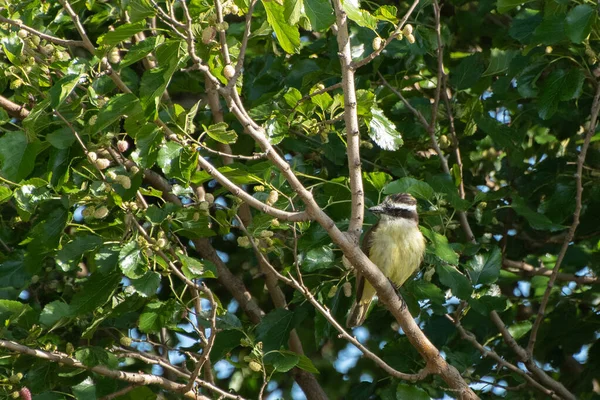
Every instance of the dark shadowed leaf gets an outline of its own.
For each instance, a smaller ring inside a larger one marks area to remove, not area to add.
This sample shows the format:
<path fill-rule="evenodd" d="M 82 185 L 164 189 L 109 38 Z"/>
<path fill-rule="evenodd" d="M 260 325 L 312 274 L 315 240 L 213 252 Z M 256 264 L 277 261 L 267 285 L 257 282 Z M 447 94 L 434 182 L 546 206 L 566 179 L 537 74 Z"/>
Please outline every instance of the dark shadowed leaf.
<path fill-rule="evenodd" d="M 293 319 L 294 313 L 285 309 L 276 309 L 265 316 L 256 328 L 257 340 L 262 341 L 264 351 L 278 350 L 288 342 L 289 333 L 293 327 Z"/>

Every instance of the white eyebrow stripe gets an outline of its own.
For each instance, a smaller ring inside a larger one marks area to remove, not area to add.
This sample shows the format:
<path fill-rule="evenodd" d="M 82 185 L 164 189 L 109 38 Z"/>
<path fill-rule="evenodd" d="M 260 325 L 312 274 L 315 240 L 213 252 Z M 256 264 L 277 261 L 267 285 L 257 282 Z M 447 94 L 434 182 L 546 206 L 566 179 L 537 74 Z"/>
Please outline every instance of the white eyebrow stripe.
<path fill-rule="evenodd" d="M 412 211 L 416 211 L 417 209 L 416 205 L 400 204 L 399 204 L 395 203 L 397 204 L 392 204 L 390 207 L 390 209 L 395 210 L 401 210 Z"/>

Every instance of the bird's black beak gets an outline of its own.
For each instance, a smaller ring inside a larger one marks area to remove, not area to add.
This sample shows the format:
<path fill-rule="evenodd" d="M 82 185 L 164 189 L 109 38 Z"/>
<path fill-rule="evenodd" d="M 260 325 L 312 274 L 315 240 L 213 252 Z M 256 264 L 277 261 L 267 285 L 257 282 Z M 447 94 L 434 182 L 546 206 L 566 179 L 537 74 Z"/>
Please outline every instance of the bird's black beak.
<path fill-rule="evenodd" d="M 369 212 L 370 211 L 375 214 L 379 214 L 384 212 L 384 207 L 380 204 L 373 207 L 369 208 Z"/>

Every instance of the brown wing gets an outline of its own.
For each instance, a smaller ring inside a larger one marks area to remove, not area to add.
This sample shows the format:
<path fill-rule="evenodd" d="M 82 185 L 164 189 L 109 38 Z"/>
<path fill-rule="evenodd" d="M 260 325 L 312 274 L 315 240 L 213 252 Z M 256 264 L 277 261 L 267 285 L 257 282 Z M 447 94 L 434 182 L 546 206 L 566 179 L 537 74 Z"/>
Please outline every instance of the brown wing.
<path fill-rule="evenodd" d="M 371 239 L 373 233 L 377 227 L 379 223 L 378 222 L 370 228 L 364 236 L 361 248 L 364 253 L 370 258 Z M 364 288 L 365 280 L 363 276 L 357 270 L 356 275 L 356 300 L 357 302 L 361 300 Z"/>

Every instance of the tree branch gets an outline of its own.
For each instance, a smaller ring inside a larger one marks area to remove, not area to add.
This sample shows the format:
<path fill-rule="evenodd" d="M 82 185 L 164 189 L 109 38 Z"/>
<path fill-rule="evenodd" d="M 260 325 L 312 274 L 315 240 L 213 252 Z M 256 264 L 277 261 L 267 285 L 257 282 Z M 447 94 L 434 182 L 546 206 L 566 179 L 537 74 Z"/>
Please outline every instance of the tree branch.
<path fill-rule="evenodd" d="M 595 132 L 598 120 L 598 115 L 600 111 L 600 84 L 596 83 L 596 91 L 591 110 L 590 123 L 584 139 L 577 162 L 576 176 L 576 196 L 575 200 L 576 204 L 575 210 L 573 216 L 573 221 L 565 238 L 548 283 L 532 328 L 527 348 L 528 355 L 531 359 L 533 353 L 538 331 L 543 320 L 546 307 L 550 297 L 551 292 L 558 275 L 560 267 L 578 226 L 580 222 L 580 217 L 582 206 L 583 185 L 582 184 L 583 166 L 590 143 L 591 139 Z"/>
<path fill-rule="evenodd" d="M 157 385 L 166 390 L 179 391 L 186 386 L 185 385 L 174 382 L 157 375 L 127 372 L 119 370 L 113 370 L 101 365 L 90 367 L 83 364 L 79 361 L 62 353 L 56 352 L 48 352 L 27 347 L 11 341 L 0 339 L 0 347 L 4 348 L 8 350 L 53 362 L 60 363 L 72 367 L 91 371 L 100 375 L 111 378 L 136 384 L 151 385 Z M 192 390 L 182 394 L 187 398 L 209 400 L 208 397 L 196 394 Z M 232 395 L 219 389 L 214 391 L 223 396 L 234 399 L 241 399 L 241 397 Z M 202 381 L 201 386 L 212 389 L 215 387 L 207 382 Z"/>
<path fill-rule="evenodd" d="M 348 233 L 355 244 L 359 243 L 364 217 L 364 192 L 362 178 L 362 165 L 360 159 L 360 134 L 357 109 L 357 101 L 354 80 L 354 67 L 352 63 L 352 57 L 351 46 L 348 28 L 348 18 L 342 6 L 341 0 L 332 0 L 336 17 L 337 30 L 338 55 L 340 59 L 344 100 L 344 118 L 346 130 L 347 152 L 350 184 L 352 204 Z"/>

